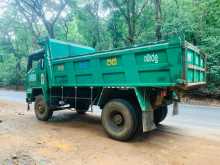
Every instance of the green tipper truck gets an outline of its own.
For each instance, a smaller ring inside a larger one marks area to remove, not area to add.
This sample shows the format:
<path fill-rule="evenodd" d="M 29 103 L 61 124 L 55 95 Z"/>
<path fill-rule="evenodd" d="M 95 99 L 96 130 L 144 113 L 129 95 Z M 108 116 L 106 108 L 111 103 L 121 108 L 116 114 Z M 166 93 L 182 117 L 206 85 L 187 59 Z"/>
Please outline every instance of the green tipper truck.
<path fill-rule="evenodd" d="M 153 129 L 167 116 L 167 106 L 172 103 L 176 104 L 179 99 L 179 91 L 197 87 L 206 84 L 206 56 L 197 48 L 187 42 L 176 36 L 170 36 L 169 39 L 158 42 L 126 48 L 107 51 L 96 52 L 93 48 L 83 46 L 59 41 L 52 39 L 44 39 L 39 42 L 42 49 L 35 52 L 28 56 L 28 61 L 26 83 L 26 100 L 28 104 L 35 102 L 34 108 L 37 119 L 42 121 L 46 121 L 50 119 L 54 111 L 69 108 L 74 108 L 77 112 L 81 114 L 85 113 L 88 109 L 92 110 L 94 105 L 99 106 L 102 111 L 101 118 L 102 124 L 107 134 L 111 137 L 118 140 L 127 140 L 134 136 L 137 132 L 145 132 Z M 174 106 L 175 111 L 178 106 Z"/>

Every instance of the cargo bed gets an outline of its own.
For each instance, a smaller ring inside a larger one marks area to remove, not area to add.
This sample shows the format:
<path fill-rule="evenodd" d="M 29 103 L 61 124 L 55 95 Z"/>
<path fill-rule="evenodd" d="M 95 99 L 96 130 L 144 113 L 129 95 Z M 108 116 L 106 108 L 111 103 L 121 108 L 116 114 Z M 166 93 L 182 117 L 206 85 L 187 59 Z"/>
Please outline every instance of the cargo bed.
<path fill-rule="evenodd" d="M 192 45 L 176 37 L 174 37 L 168 40 L 134 47 L 108 51 L 96 52 L 93 49 L 85 48 L 88 52 L 84 51 L 80 54 L 75 54 L 70 48 L 76 49 L 71 45 L 66 45 L 69 49 L 64 49 L 65 52 L 62 51 L 63 43 L 55 40 L 48 40 L 47 45 L 51 51 L 47 51 L 49 57 L 51 62 L 52 68 L 49 80 L 52 86 L 89 86 L 136 87 L 175 87 L 173 86 L 184 88 L 195 87 L 206 83 L 206 56 L 198 49 Z M 60 51 L 53 51 L 55 50 L 62 50 Z"/>

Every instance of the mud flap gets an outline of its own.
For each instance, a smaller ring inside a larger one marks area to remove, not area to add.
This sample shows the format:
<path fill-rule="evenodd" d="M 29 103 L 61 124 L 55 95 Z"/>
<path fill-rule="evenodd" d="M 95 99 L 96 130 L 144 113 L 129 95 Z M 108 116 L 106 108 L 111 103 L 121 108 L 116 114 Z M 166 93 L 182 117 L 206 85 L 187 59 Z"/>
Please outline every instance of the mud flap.
<path fill-rule="evenodd" d="M 179 113 L 179 109 L 178 102 L 176 101 L 174 101 L 173 106 L 173 114 L 172 112 L 173 116 L 180 114 Z"/>
<path fill-rule="evenodd" d="M 180 96 L 177 94 L 179 93 L 173 92 L 173 111 L 172 115 L 174 116 L 179 114 L 179 104 L 178 104 L 180 101 Z"/>
<path fill-rule="evenodd" d="M 154 123 L 154 118 L 153 114 L 154 115 L 153 111 L 143 111 L 142 114 L 142 118 L 143 132 L 147 132 L 152 130 L 156 128 L 155 124 Z"/>
<path fill-rule="evenodd" d="M 135 88 L 135 92 L 140 106 L 142 111 L 142 124 L 143 132 L 147 132 L 152 130 L 156 128 L 155 124 L 154 123 L 154 113 L 152 108 L 151 105 L 148 93 L 147 94 L 146 88 Z"/>
<path fill-rule="evenodd" d="M 28 101 L 27 106 L 27 111 L 30 111 L 30 103 Z"/>

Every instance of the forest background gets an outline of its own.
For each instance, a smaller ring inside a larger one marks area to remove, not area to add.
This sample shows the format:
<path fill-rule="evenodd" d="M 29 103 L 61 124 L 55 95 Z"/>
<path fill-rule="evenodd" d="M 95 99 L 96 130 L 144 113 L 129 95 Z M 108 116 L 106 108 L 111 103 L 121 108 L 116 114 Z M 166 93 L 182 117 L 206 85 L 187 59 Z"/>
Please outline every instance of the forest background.
<path fill-rule="evenodd" d="M 185 37 L 185 39 L 202 49 L 208 56 L 207 66 L 207 86 L 199 90 L 193 92 L 193 94 L 207 97 L 220 98 L 220 0 L 125 0 L 0 0 L 0 86 L 23 86 L 26 72 L 26 68 L 27 58 L 29 54 L 39 48 L 37 41 L 40 37 L 47 36 L 61 40 L 76 43 L 93 47 L 99 50 L 103 50 L 131 46 L 159 40 L 172 33 L 176 33 Z"/>

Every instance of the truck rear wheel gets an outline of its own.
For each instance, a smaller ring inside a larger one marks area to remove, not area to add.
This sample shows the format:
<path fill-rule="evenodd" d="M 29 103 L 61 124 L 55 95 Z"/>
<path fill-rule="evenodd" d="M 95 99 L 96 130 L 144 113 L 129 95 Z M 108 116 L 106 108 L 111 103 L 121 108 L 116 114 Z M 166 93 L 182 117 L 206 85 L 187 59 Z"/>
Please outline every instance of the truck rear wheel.
<path fill-rule="evenodd" d="M 34 106 L 36 118 L 41 121 L 47 121 L 52 117 L 53 111 L 49 109 L 49 108 L 42 95 L 40 95 L 36 97 L 35 102 L 35 106 Z"/>
<path fill-rule="evenodd" d="M 137 131 L 138 125 L 138 114 L 135 110 L 130 103 L 125 100 L 121 99 L 113 99 L 107 103 L 102 111 L 101 118 L 102 124 L 105 130 L 110 137 L 114 139 L 123 141 L 128 140 L 134 136 Z"/>
<path fill-rule="evenodd" d="M 168 110 L 167 106 L 162 106 L 154 110 L 154 123 L 157 125 L 165 119 L 167 115 L 168 111 Z"/>

